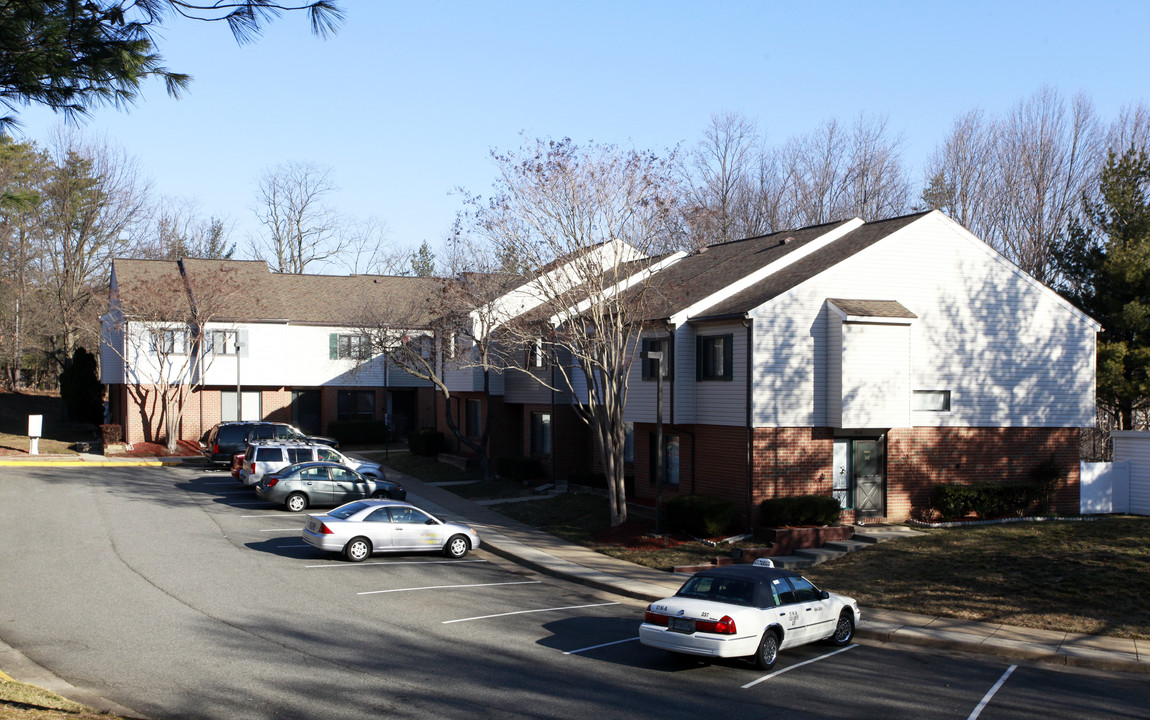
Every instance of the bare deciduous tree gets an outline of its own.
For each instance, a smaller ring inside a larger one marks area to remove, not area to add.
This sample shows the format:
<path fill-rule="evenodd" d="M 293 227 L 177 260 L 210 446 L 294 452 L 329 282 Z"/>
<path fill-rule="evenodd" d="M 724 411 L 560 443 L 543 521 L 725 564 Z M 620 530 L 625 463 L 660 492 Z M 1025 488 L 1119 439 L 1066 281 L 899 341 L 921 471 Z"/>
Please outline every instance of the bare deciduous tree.
<path fill-rule="evenodd" d="M 494 196 L 486 203 L 472 203 L 475 234 L 489 241 L 498 256 L 517 258 L 528 282 L 499 301 L 506 314 L 498 327 L 485 328 L 480 335 L 498 331 L 508 346 L 549 354 L 553 376 L 532 375 L 552 389 L 592 431 L 608 481 L 612 526 L 625 522 L 627 514 L 623 477 L 623 456 L 626 431 L 622 416 L 628 396 L 628 379 L 647 299 L 655 295 L 653 283 L 642 283 L 632 293 L 621 292 L 645 277 L 653 261 L 651 251 L 661 247 L 677 212 L 678 192 L 669 161 L 650 153 L 604 145 L 580 146 L 566 139 L 529 141 L 518 151 L 492 154 L 498 169 Z M 525 369 L 508 364 L 507 371 Z"/>
<path fill-rule="evenodd" d="M 264 228 L 263 236 L 253 240 L 252 251 L 255 256 L 264 258 L 275 272 L 301 274 L 313 263 L 339 259 L 351 239 L 341 234 L 340 221 L 335 212 L 325 204 L 326 196 L 337 189 L 331 179 L 333 169 L 306 162 L 290 162 L 268 170 L 258 181 L 256 214 Z"/>

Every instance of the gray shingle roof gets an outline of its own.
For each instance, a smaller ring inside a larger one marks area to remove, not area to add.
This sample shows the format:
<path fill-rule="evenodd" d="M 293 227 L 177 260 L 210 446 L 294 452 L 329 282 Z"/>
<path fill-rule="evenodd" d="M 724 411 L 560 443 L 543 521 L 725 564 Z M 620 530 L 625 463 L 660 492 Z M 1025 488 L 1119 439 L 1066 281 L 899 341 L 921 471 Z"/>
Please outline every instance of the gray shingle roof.
<path fill-rule="evenodd" d="M 848 316 L 875 318 L 906 319 L 916 319 L 916 315 L 900 303 L 893 300 L 868 300 L 829 298 L 828 300 Z"/>
<path fill-rule="evenodd" d="M 648 297 L 649 308 L 645 315 L 648 320 L 663 319 L 719 291 L 749 274 L 801 248 L 848 221 L 830 223 L 708 246 L 695 252 L 657 274 L 645 291 L 658 295 L 653 299 Z"/>
<path fill-rule="evenodd" d="M 441 302 L 440 295 L 446 281 L 439 278 L 358 275 L 352 276 L 302 275 L 272 273 L 263 261 L 184 259 L 189 285 L 199 301 L 214 303 L 213 319 L 231 321 L 288 321 L 293 323 L 355 326 L 363 318 L 368 308 L 388 307 L 411 328 L 427 326 Z M 134 297 L 142 295 L 143 284 L 161 283 L 182 290 L 183 282 L 176 262 L 116 259 L 115 264 L 121 299 L 129 315 Z M 186 294 L 180 301 L 173 293 L 173 301 L 187 302 Z"/>
<path fill-rule="evenodd" d="M 749 288 L 705 310 L 703 314 L 693 319 L 703 320 L 729 316 L 748 312 L 867 248 L 900 229 L 923 217 L 927 213 L 917 213 L 892 219 L 866 223 L 795 263 L 771 275 Z"/>

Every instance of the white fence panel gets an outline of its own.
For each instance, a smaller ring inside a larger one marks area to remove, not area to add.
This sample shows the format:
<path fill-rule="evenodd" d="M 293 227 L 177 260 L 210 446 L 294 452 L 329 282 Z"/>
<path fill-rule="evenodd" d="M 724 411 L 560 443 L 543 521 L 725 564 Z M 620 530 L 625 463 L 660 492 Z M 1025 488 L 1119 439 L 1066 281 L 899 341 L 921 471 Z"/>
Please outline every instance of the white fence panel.
<path fill-rule="evenodd" d="M 1128 489 L 1128 507 L 1125 512 L 1143 515 L 1150 515 L 1150 432 L 1138 431 L 1113 431 L 1111 435 L 1114 449 L 1113 456 L 1115 461 L 1128 461 L 1130 465 Z"/>
<path fill-rule="evenodd" d="M 1129 511 L 1129 475 L 1130 463 L 1126 461 L 1107 463 L 1080 463 L 1080 513 L 1085 514 L 1097 514 L 1124 513 Z"/>

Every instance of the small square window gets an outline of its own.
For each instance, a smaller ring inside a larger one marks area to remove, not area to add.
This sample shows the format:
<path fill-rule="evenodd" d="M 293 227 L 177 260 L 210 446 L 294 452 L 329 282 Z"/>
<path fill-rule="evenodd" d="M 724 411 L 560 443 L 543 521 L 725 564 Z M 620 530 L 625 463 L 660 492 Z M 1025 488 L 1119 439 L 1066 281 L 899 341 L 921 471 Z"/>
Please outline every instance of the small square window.
<path fill-rule="evenodd" d="M 915 390 L 912 395 L 912 410 L 916 411 L 933 412 L 949 412 L 951 409 L 951 391 L 947 390 Z"/>

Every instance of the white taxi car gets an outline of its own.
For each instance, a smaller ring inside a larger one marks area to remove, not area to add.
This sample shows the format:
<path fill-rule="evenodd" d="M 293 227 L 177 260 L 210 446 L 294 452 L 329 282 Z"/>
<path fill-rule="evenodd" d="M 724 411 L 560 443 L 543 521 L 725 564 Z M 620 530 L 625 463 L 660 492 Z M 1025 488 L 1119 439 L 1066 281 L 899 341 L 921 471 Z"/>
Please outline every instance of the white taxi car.
<path fill-rule="evenodd" d="M 769 560 L 760 560 L 752 565 L 721 566 L 696 573 L 671 597 L 652 603 L 647 607 L 639 635 L 642 644 L 676 653 L 718 658 L 749 657 L 764 671 L 773 668 L 780 650 L 824 640 L 841 647 L 849 644 L 861 615 L 855 599 L 822 591 L 796 572 L 772 567 Z"/>

